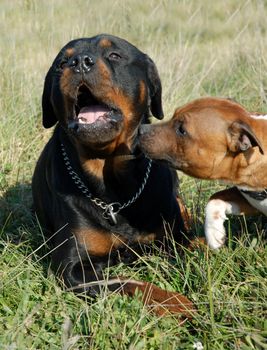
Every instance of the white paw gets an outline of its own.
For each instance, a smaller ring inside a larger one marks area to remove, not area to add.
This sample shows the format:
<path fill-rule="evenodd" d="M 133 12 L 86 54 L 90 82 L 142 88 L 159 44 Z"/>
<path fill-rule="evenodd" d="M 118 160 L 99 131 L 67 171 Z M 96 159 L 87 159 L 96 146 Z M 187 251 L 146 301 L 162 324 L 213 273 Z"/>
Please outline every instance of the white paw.
<path fill-rule="evenodd" d="M 208 246 L 212 249 L 216 249 L 214 250 L 221 248 L 224 244 L 226 239 L 226 235 L 224 227 L 219 228 L 218 226 L 214 225 L 213 226 L 206 222 L 205 223 L 205 233 Z"/>
<path fill-rule="evenodd" d="M 226 238 L 226 232 L 224 226 L 224 222 L 227 218 L 225 214 L 226 210 L 225 206 L 225 202 L 218 200 L 211 200 L 208 204 L 206 208 L 205 227 L 205 233 L 207 242 L 210 248 L 215 249 L 219 249 L 224 245 Z"/>

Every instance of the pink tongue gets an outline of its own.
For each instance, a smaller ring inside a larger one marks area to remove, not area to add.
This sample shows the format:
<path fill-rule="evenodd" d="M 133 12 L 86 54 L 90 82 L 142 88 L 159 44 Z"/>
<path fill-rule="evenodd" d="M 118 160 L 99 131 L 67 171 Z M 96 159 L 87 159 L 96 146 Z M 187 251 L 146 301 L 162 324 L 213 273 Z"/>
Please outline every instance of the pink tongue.
<path fill-rule="evenodd" d="M 106 113 L 109 112 L 109 109 L 103 106 L 99 105 L 95 105 L 91 106 L 82 107 L 78 115 L 78 118 L 81 123 L 86 123 L 90 124 L 95 122 L 95 121 Z"/>

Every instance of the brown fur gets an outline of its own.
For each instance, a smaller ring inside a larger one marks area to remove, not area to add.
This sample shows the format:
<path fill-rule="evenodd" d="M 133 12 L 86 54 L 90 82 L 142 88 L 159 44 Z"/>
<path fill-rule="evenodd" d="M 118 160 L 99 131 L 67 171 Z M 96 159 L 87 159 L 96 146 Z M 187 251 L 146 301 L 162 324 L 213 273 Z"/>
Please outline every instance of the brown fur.
<path fill-rule="evenodd" d="M 150 132 L 144 134 L 141 139 L 143 147 L 149 156 L 169 161 L 177 168 L 192 176 L 203 179 L 217 179 L 232 183 L 239 186 L 249 186 L 255 189 L 260 190 L 267 188 L 267 180 L 266 176 L 267 168 L 267 152 L 261 153 L 260 149 L 267 150 L 267 139 L 263 137 L 267 131 L 267 122 L 251 118 L 249 113 L 242 107 L 236 103 L 225 99 L 213 98 L 203 98 L 192 102 L 180 108 L 176 109 L 172 119 L 168 122 L 151 126 Z M 244 152 L 239 149 L 239 143 L 240 131 L 237 131 L 234 123 L 239 121 L 250 128 L 257 143 Z M 187 134 L 185 137 L 177 135 L 176 130 L 180 122 L 186 130 Z"/>
<path fill-rule="evenodd" d="M 259 118 L 253 118 L 247 110 L 237 103 L 227 99 L 209 97 L 196 100 L 176 109 L 172 119 L 165 123 L 141 127 L 141 133 L 140 142 L 145 153 L 152 158 L 166 161 L 174 167 L 195 178 L 214 180 L 221 180 L 236 186 L 243 186 L 255 191 L 261 191 L 267 188 L 267 140 L 265 136 L 267 132 L 267 121 Z M 247 214 L 252 215 L 260 213 L 244 197 L 236 187 L 214 193 L 210 200 L 217 199 L 235 205 L 238 209 L 235 214 Z M 222 214 L 219 210 L 212 213 L 214 221 L 219 220 Z"/>
<path fill-rule="evenodd" d="M 101 47 L 110 47 L 112 44 L 110 40 L 106 39 L 102 39 L 99 44 Z"/>
<path fill-rule="evenodd" d="M 120 237 L 117 235 L 103 231 L 92 229 L 79 229 L 74 233 L 79 243 L 86 247 L 89 254 L 95 256 L 105 256 L 109 254 L 112 250 L 117 249 L 123 245 L 123 237 Z"/>

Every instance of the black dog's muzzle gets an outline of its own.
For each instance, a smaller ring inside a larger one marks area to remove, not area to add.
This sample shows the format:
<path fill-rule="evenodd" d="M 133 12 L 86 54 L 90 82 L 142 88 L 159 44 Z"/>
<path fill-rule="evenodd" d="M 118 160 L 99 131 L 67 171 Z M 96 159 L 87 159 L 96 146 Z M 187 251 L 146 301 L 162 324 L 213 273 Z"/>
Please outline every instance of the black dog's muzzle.
<path fill-rule="evenodd" d="M 80 54 L 82 55 L 77 55 L 73 57 L 69 60 L 68 65 L 74 72 L 79 73 L 85 73 L 89 72 L 91 68 L 95 63 L 93 59 L 89 56 L 86 54 Z"/>

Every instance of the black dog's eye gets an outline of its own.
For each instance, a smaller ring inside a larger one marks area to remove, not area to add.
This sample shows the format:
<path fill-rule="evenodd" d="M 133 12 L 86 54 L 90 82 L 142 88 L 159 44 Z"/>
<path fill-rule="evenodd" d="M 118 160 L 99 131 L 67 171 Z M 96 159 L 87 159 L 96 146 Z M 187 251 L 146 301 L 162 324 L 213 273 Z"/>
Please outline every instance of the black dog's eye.
<path fill-rule="evenodd" d="M 185 129 L 183 125 L 183 123 L 179 123 L 176 128 L 176 134 L 179 136 L 185 136 L 187 135 L 187 131 Z"/>
<path fill-rule="evenodd" d="M 111 52 L 109 55 L 109 58 L 116 61 L 120 60 L 122 58 L 119 54 L 115 52 Z"/>
<path fill-rule="evenodd" d="M 63 70 L 67 64 L 68 60 L 67 62 L 67 59 L 62 59 L 60 63 L 59 64 L 59 68 Z"/>

